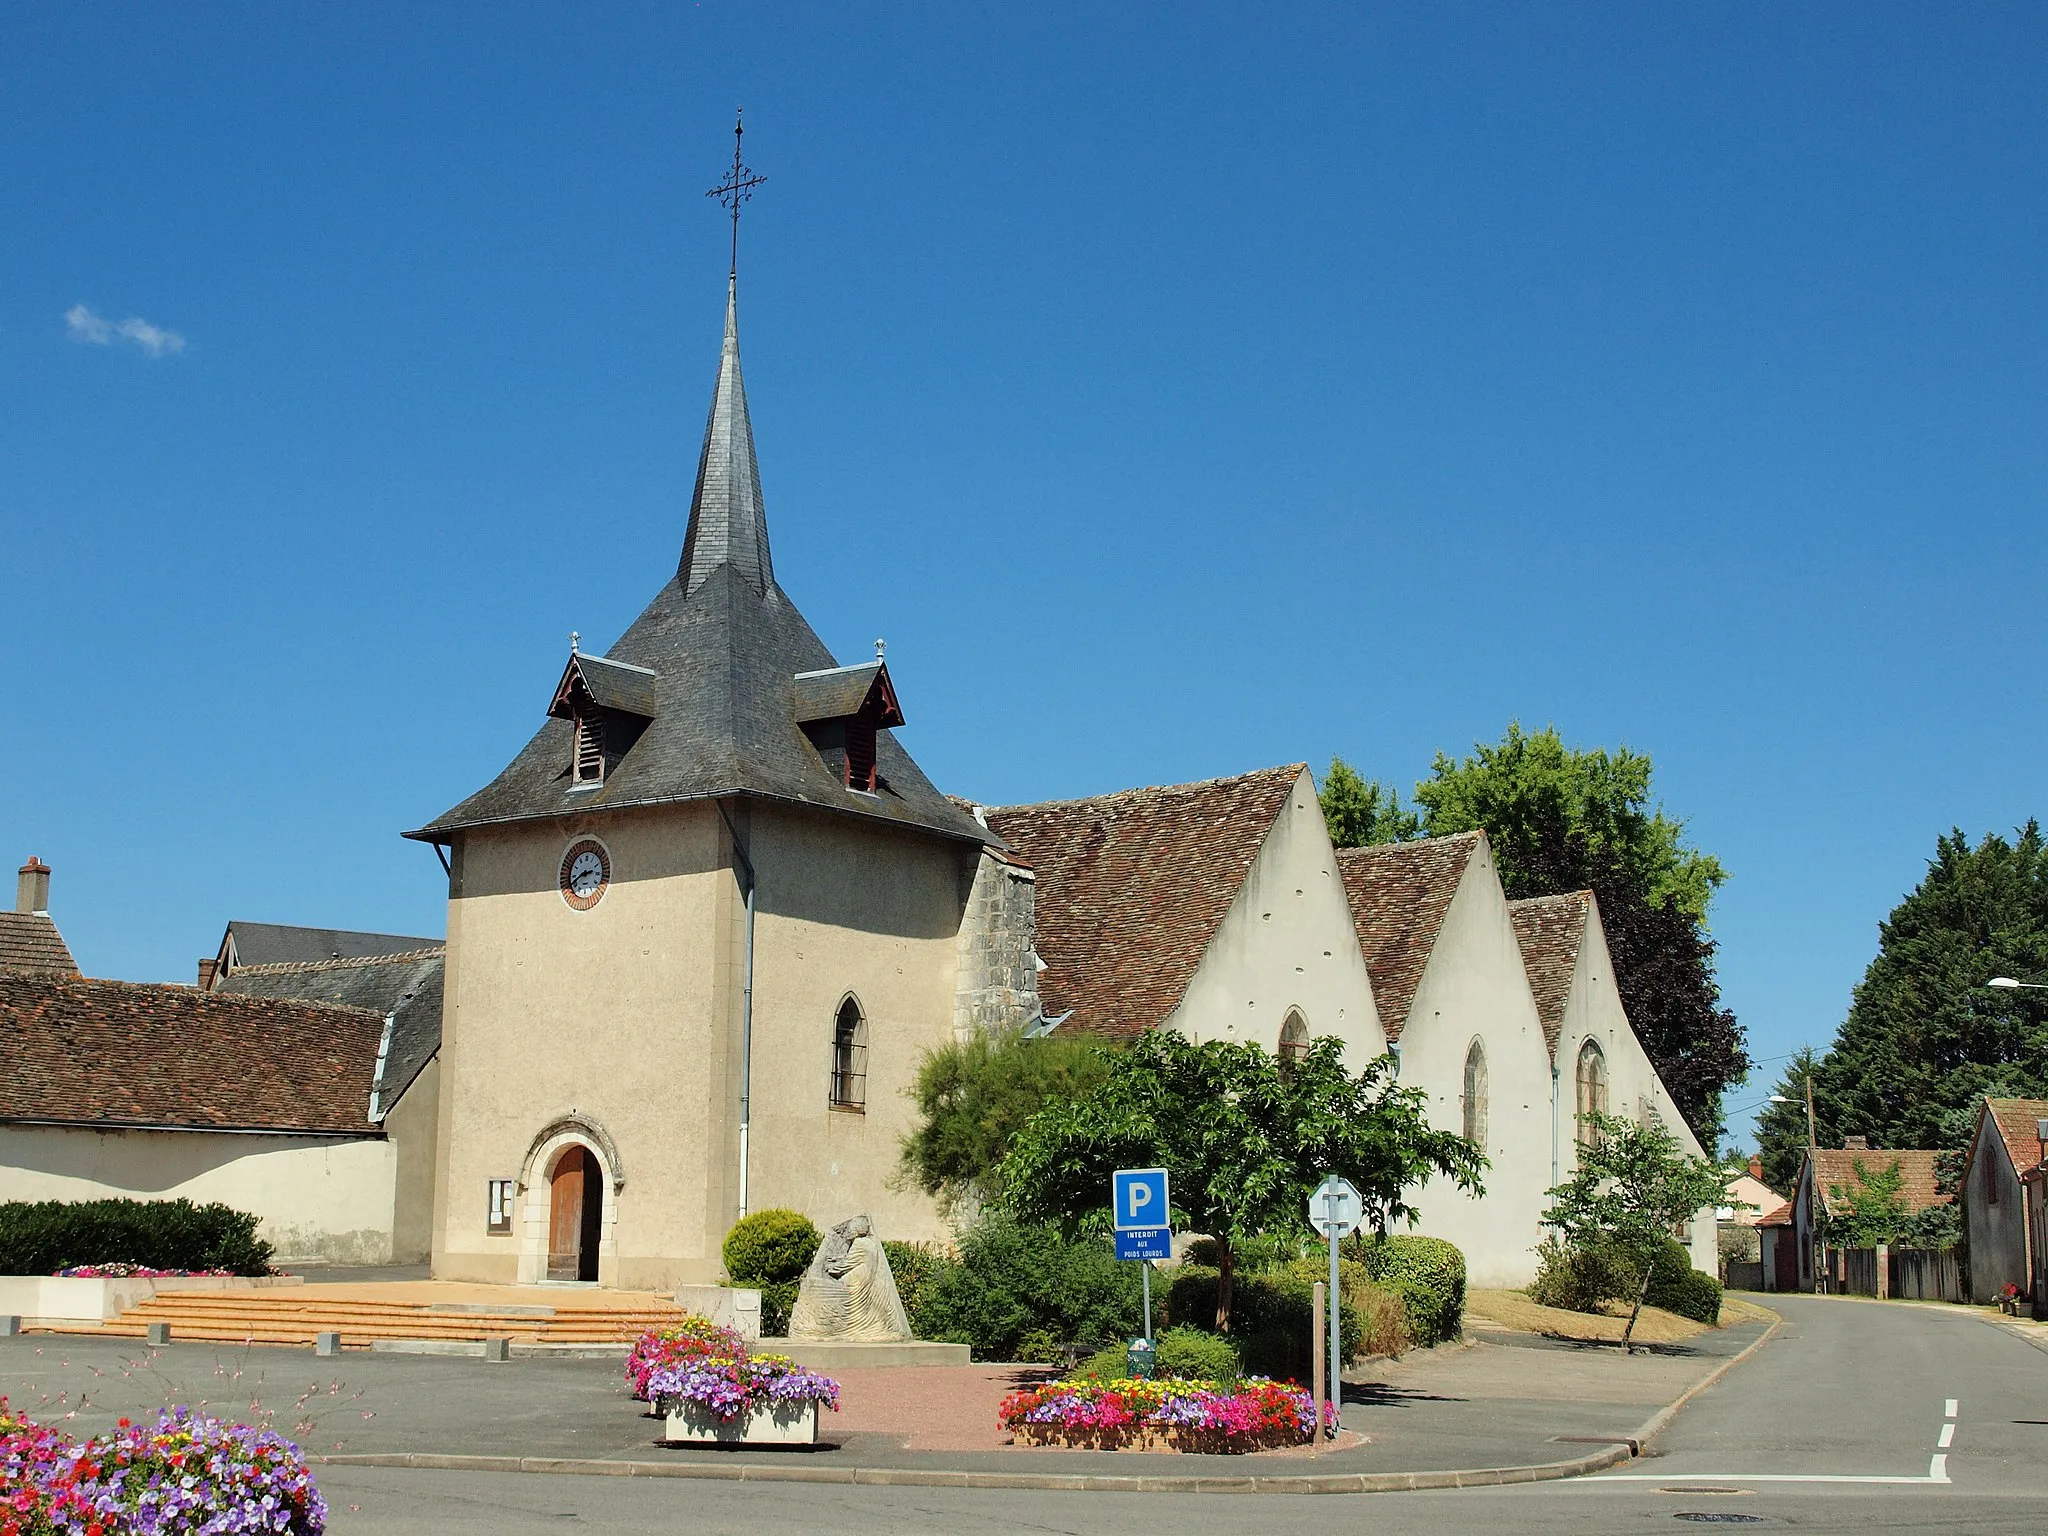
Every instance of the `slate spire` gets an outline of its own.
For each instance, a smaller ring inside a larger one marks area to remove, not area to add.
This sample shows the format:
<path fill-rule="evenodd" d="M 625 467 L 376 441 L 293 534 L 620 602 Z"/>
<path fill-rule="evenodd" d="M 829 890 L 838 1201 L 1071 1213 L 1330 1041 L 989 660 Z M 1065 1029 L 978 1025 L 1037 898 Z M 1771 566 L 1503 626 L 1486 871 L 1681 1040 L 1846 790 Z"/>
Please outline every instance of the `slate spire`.
<path fill-rule="evenodd" d="M 742 375 L 737 337 L 736 277 L 730 280 L 722 352 L 699 464 L 689 521 L 678 569 L 678 580 L 691 595 L 722 565 L 728 565 L 755 593 L 765 596 L 774 584 L 757 462 Z"/>

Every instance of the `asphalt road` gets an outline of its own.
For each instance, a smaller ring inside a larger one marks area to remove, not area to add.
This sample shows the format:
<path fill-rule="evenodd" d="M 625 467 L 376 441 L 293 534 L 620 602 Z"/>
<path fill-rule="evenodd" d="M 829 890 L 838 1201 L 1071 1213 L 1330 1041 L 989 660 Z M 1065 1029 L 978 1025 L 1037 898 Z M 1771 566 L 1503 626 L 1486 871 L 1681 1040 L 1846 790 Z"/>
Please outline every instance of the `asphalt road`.
<path fill-rule="evenodd" d="M 1333 1497 L 1052 1493 L 448 1473 L 328 1466 L 319 1473 L 337 1536 L 364 1533 L 513 1536 L 581 1528 L 620 1533 L 803 1531 L 811 1533 L 1047 1531 L 1126 1536 L 1133 1532 L 1305 1532 L 1370 1526 L 1376 1532 L 1504 1530 L 1568 1533 L 1674 1531 L 1724 1524 L 1847 1533 L 1873 1530 L 2039 1532 L 2048 1499 L 2048 1353 L 1974 1315 L 1935 1306 L 1774 1297 L 1788 1324 L 1766 1347 L 1688 1405 L 1647 1455 L 1609 1474 L 1563 1482 L 1424 1494 Z"/>

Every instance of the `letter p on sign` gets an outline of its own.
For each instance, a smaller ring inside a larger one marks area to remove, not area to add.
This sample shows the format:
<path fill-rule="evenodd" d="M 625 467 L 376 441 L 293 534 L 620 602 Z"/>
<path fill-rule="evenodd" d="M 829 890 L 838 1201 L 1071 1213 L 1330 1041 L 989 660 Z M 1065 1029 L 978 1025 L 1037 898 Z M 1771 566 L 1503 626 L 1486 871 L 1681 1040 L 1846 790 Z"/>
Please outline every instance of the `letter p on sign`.
<path fill-rule="evenodd" d="M 1113 1227 L 1119 1231 L 1166 1229 L 1170 1226 L 1167 1172 L 1163 1169 L 1116 1170 L 1112 1176 Z"/>

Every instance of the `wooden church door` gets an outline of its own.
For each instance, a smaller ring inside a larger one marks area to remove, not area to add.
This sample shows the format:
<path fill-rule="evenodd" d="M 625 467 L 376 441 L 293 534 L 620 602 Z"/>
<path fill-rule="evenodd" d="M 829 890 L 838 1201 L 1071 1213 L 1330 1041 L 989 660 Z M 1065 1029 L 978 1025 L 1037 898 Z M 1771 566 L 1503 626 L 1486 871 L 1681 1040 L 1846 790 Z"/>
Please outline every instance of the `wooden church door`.
<path fill-rule="evenodd" d="M 596 1280 L 602 1197 L 601 1179 L 595 1159 L 586 1147 L 572 1146 L 559 1158 L 551 1179 L 547 1279 L 561 1281 Z"/>

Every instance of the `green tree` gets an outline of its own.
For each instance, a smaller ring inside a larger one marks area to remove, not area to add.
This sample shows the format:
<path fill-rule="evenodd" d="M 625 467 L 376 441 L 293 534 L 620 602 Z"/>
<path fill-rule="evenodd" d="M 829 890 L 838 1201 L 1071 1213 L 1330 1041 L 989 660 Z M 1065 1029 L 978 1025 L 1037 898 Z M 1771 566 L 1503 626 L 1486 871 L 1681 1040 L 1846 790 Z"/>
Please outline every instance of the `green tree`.
<path fill-rule="evenodd" d="M 1708 1147 L 1719 1143 L 1723 1095 L 1749 1068 L 1744 1032 L 1732 1012 L 1721 1006 L 1705 919 L 1711 895 L 1728 877 L 1717 859 L 1686 844 L 1682 827 L 1652 799 L 1652 761 L 1643 753 L 1568 748 L 1554 727 L 1531 735 L 1512 723 L 1501 744 L 1479 746 L 1462 762 L 1439 752 L 1430 778 L 1414 791 L 1431 837 L 1481 829 L 1487 833 L 1505 889 L 1511 900 L 1590 888 L 1596 895 L 1614 963 L 1616 984 L 1634 1029 L 1681 1112 Z"/>
<path fill-rule="evenodd" d="M 1874 1146 L 1960 1150 L 1975 1124 L 1975 1105 L 1985 1095 L 2048 1097 L 2048 994 L 1987 989 L 1991 977 L 2048 978 L 2048 854 L 2038 822 L 2030 821 L 2010 840 L 1990 834 L 1973 846 L 1959 829 L 1940 838 L 1924 878 L 1879 927 L 1879 950 L 1854 992 L 1848 1013 L 1814 1075 L 1815 1098 L 1823 1145 L 1836 1145 L 1843 1134 L 1865 1134 Z"/>
<path fill-rule="evenodd" d="M 1355 1077 L 1343 1066 L 1343 1043 L 1333 1036 L 1314 1039 L 1305 1056 L 1285 1064 L 1255 1044 L 1213 1041 L 1196 1044 L 1174 1030 L 1150 1031 L 1112 1058 L 1106 1078 L 1083 1097 L 1047 1105 L 1018 1133 L 1000 1170 L 1001 1202 L 1022 1219 L 1057 1222 L 1069 1230 L 1101 1230 L 1108 1227 L 1110 1174 L 1121 1167 L 1163 1167 L 1169 1171 L 1175 1227 L 1215 1238 L 1219 1273 L 1215 1326 L 1228 1333 L 1236 1246 L 1263 1234 L 1305 1232 L 1307 1195 L 1331 1171 L 1349 1178 L 1365 1199 L 1367 1222 L 1379 1231 L 1417 1215 L 1405 1196 L 1432 1175 L 1443 1175 L 1460 1189 L 1478 1192 L 1486 1159 L 1469 1141 L 1429 1126 L 1425 1092 L 1392 1084 L 1389 1057 L 1377 1058 Z"/>
<path fill-rule="evenodd" d="M 1413 839 L 1421 834 L 1420 818 L 1401 806 L 1397 791 L 1377 780 L 1366 780 L 1340 757 L 1333 757 L 1318 796 L 1332 843 L 1338 847 L 1360 847 Z"/>
<path fill-rule="evenodd" d="M 1785 1102 L 1768 1102 L 1758 1115 L 1756 1125 L 1764 1182 L 1789 1197 L 1807 1155 L 1808 1129 L 1804 1097 L 1809 1076 L 1818 1071 L 1818 1052 L 1805 1046 L 1792 1057 L 1774 1090 L 1774 1097 Z M 1821 1144 L 1834 1147 L 1836 1140 L 1824 1140 Z"/>
<path fill-rule="evenodd" d="M 911 1091 L 918 1108 L 918 1121 L 901 1141 L 900 1174 L 952 1213 L 990 1200 L 1000 1191 L 996 1173 L 1017 1131 L 1044 1105 L 1085 1095 L 1105 1077 L 1113 1048 L 1090 1038 L 1054 1035 L 1031 1039 L 1015 1034 L 980 1036 L 927 1051 Z"/>
<path fill-rule="evenodd" d="M 1639 1257 L 1643 1272 L 1622 1341 L 1626 1353 L 1633 1353 L 1632 1333 L 1659 1266 L 1669 1264 L 1667 1243 L 1673 1230 L 1702 1211 L 1726 1203 L 1728 1183 L 1742 1168 L 1686 1153 L 1673 1134 L 1653 1117 L 1644 1123 L 1594 1112 L 1581 1118 L 1597 1133 L 1580 1150 L 1577 1170 L 1571 1179 L 1548 1191 L 1553 1203 L 1541 1218 L 1575 1247 L 1621 1246 Z"/>

